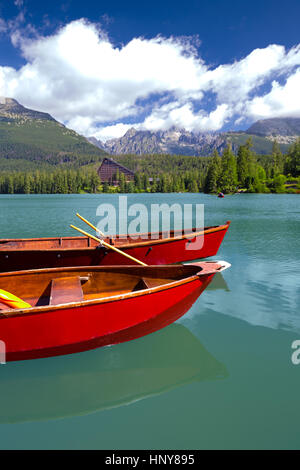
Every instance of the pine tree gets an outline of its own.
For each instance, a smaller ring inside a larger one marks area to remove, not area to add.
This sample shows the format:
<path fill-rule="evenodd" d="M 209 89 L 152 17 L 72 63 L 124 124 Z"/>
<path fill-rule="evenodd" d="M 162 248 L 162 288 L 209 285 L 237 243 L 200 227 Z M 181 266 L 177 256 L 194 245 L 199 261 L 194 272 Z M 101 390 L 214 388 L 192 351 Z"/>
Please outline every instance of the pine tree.
<path fill-rule="evenodd" d="M 238 150 L 237 159 L 237 170 L 238 180 L 241 187 L 245 187 L 246 183 L 246 179 L 248 175 L 249 171 L 248 164 L 248 159 L 249 151 L 247 147 L 242 145 L 241 145 Z"/>
<path fill-rule="evenodd" d="M 125 193 L 126 191 L 126 181 L 125 176 L 123 172 L 121 172 L 120 175 L 119 192 L 121 193 Z"/>
<path fill-rule="evenodd" d="M 230 193 L 235 191 L 237 186 L 237 169 L 236 158 L 229 146 L 224 150 L 222 157 L 221 172 L 220 181 L 220 185 L 222 192 L 226 193 Z"/>
<path fill-rule="evenodd" d="M 273 172 L 274 176 L 275 176 L 282 173 L 284 169 L 284 161 L 282 153 L 279 146 L 278 142 L 275 140 L 273 144 L 272 151 L 272 155 L 274 164 L 274 168 Z"/>
<path fill-rule="evenodd" d="M 24 187 L 24 193 L 26 194 L 30 194 L 31 190 L 31 179 L 29 174 L 27 172 L 25 176 Z"/>
<path fill-rule="evenodd" d="M 91 185 L 91 189 L 93 193 L 96 193 L 97 191 L 98 185 L 99 187 L 100 181 L 98 175 L 96 172 L 97 171 L 93 171 L 91 175 L 90 183 Z"/>
<path fill-rule="evenodd" d="M 291 174 L 294 178 L 300 176 L 300 137 L 291 147 L 289 150 L 287 157 L 286 172 Z"/>
<path fill-rule="evenodd" d="M 204 186 L 204 191 L 207 193 L 214 193 L 219 191 L 219 182 L 221 174 L 222 168 L 222 160 L 217 151 L 215 150 L 210 164 L 208 168 L 208 171 L 205 179 Z"/>
<path fill-rule="evenodd" d="M 109 185 L 107 181 L 106 180 L 103 184 L 103 193 L 108 193 L 109 191 Z"/>
<path fill-rule="evenodd" d="M 188 187 L 188 191 L 192 193 L 198 193 L 199 191 L 198 185 L 196 179 L 192 179 L 189 184 Z"/>
<path fill-rule="evenodd" d="M 140 173 L 136 173 L 134 177 L 135 189 L 136 187 L 137 192 L 142 192 L 144 188 L 143 187 L 143 181 Z"/>
<path fill-rule="evenodd" d="M 14 184 L 13 177 L 11 176 L 8 177 L 7 186 L 7 193 L 10 194 L 14 194 Z"/>

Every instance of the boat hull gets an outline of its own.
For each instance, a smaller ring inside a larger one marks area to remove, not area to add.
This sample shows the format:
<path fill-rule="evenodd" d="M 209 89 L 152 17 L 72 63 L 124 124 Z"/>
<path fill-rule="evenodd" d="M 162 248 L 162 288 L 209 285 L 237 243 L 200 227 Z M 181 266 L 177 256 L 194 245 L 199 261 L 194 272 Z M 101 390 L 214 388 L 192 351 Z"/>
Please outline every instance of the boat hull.
<path fill-rule="evenodd" d="M 54 308 L 50 306 L 37 308 L 34 313 L 15 314 L 7 316 L 0 316 L 0 337 L 6 346 L 6 361 L 30 359 L 73 353 L 132 340 L 151 333 L 172 323 L 185 314 L 212 280 L 214 273 L 204 275 L 191 277 L 184 280 L 169 284 L 169 287 L 139 291 L 129 296 L 119 296 L 102 299 L 100 302 L 96 300 L 86 303 L 78 304 L 59 305 Z"/>
<path fill-rule="evenodd" d="M 112 265 L 122 265 L 135 264 L 133 261 L 113 251 L 100 246 L 95 242 L 85 237 L 61 237 L 63 238 L 19 239 L 0 240 L 0 272 L 57 267 Z M 170 264 L 206 258 L 216 255 L 231 222 L 227 222 L 221 226 L 207 228 L 196 236 L 179 236 L 164 238 L 159 234 L 160 239 L 152 239 L 130 240 L 124 239 L 124 241 L 119 240 L 116 246 L 129 255 L 149 265 Z"/>

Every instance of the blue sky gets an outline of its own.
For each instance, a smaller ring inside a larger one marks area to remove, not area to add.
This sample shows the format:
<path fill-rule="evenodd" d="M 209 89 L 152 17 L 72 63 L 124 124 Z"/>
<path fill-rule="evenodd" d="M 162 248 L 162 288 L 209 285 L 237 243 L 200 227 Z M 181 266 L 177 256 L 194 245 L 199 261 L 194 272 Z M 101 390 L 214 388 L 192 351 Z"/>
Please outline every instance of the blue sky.
<path fill-rule="evenodd" d="M 26 106 L 52 113 L 55 118 L 81 133 L 104 139 L 122 135 L 131 126 L 152 130 L 166 129 L 175 126 L 198 132 L 243 129 L 257 119 L 286 116 L 300 116 L 300 39 L 299 30 L 300 0 L 268 0 L 247 2 L 214 0 L 181 2 L 157 0 L 149 2 L 126 1 L 102 2 L 72 0 L 45 2 L 34 0 L 0 0 L 0 95 L 13 97 Z"/>

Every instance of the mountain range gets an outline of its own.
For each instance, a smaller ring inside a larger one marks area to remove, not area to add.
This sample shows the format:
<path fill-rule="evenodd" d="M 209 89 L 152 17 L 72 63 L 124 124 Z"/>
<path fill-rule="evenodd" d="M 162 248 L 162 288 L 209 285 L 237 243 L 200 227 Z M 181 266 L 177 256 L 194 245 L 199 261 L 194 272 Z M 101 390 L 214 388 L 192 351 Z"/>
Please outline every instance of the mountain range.
<path fill-rule="evenodd" d="M 69 129 L 57 121 L 49 114 L 33 110 L 26 108 L 13 99 L 9 98 L 0 97 L 0 157 L 1 169 L 15 169 L 18 165 L 18 168 L 26 169 L 35 165 L 55 165 L 68 162 L 71 164 L 79 161 L 83 164 L 95 160 L 101 160 L 105 152 L 88 142 L 86 138 Z"/>
<path fill-rule="evenodd" d="M 234 152 L 251 137 L 253 144 L 253 150 L 258 154 L 271 154 L 274 140 L 278 142 L 283 153 L 287 152 L 288 146 L 300 136 L 300 118 L 276 118 L 257 121 L 246 131 L 219 133 L 200 133 L 190 132 L 184 129 L 172 128 L 166 131 L 153 131 L 129 129 L 123 137 L 102 142 L 93 137 L 85 138 L 54 119 L 50 114 L 26 108 L 12 98 L 0 97 L 0 170 L 29 169 L 56 165 L 79 166 L 101 161 L 104 155 L 133 154 L 139 155 L 156 153 L 163 154 L 209 156 L 215 150 L 221 153 L 230 142 Z"/>
<path fill-rule="evenodd" d="M 123 137 L 112 139 L 105 142 L 98 140 L 94 137 L 87 139 L 92 143 L 108 153 L 113 155 L 124 154 L 139 154 L 137 155 L 156 153 L 167 154 L 188 155 L 205 156 L 209 155 L 215 150 L 222 153 L 225 147 L 230 143 L 232 147 L 233 151 L 237 152 L 239 146 L 247 141 L 251 137 L 254 151 L 259 154 L 269 154 L 272 152 L 273 142 L 276 140 L 279 144 L 283 153 L 286 152 L 290 144 L 294 142 L 300 135 L 300 118 L 273 118 L 255 122 L 247 131 L 219 133 L 202 133 L 190 132 L 184 129 L 172 128 L 166 131 L 159 131 L 137 130 L 134 127 L 128 130 Z"/>
<path fill-rule="evenodd" d="M 55 121 L 55 120 L 50 114 L 33 110 L 26 108 L 18 103 L 15 99 L 10 98 L 0 97 L 0 121 L 6 122 L 10 122 L 17 118 L 27 120 L 34 119 L 38 120 Z"/>
<path fill-rule="evenodd" d="M 274 118 L 256 121 L 247 131 L 247 133 L 271 138 L 273 141 L 276 137 L 277 142 L 284 141 L 289 142 L 287 141 L 293 142 L 295 138 L 300 136 L 300 118 L 292 118 L 288 117 L 286 118 Z"/>

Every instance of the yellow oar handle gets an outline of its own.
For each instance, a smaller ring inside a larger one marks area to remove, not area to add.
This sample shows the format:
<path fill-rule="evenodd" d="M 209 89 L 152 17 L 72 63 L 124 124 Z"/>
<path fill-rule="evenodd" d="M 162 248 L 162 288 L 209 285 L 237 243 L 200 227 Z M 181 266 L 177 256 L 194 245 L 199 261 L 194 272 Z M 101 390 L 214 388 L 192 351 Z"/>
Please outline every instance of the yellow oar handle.
<path fill-rule="evenodd" d="M 0 302 L 4 303 L 4 304 L 9 306 L 9 307 L 17 309 L 20 308 L 31 308 L 32 306 L 18 297 L 13 294 L 1 289 L 0 290 Z"/>
<path fill-rule="evenodd" d="M 88 225 L 98 233 L 102 236 L 105 237 L 104 233 L 99 230 L 91 223 L 86 219 L 83 217 L 78 213 L 76 213 L 76 216 L 86 223 Z"/>

